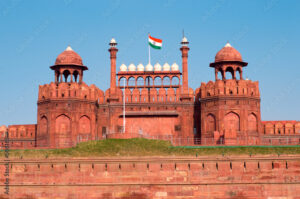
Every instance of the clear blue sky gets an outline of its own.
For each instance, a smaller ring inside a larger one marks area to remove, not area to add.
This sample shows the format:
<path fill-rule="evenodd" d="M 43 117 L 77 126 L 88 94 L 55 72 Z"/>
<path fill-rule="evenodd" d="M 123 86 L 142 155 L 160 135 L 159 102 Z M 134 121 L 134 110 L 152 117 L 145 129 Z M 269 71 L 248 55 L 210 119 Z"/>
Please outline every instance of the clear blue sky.
<path fill-rule="evenodd" d="M 163 49 L 159 51 L 152 51 L 152 62 L 182 63 L 179 48 L 183 28 L 190 43 L 189 66 L 189 85 L 194 89 L 200 86 L 201 82 L 207 82 L 214 79 L 214 73 L 208 64 L 214 60 L 215 54 L 229 41 L 242 55 L 249 64 L 244 71 L 244 76 L 252 80 L 258 80 L 260 85 L 262 120 L 300 120 L 300 50 L 300 1 L 269 0 L 229 1 L 225 0 L 209 1 L 178 1 L 174 0 L 158 1 L 130 1 L 114 0 L 110 1 L 44 0 L 18 0 L 8 1 L 2 0 L 0 4 L 0 53 L 1 57 L 0 66 L 1 70 L 0 85 L 1 90 L 0 117 L 0 124 L 17 124 L 36 123 L 37 107 L 38 85 L 49 83 L 54 80 L 54 74 L 48 67 L 54 64 L 56 57 L 69 45 L 82 56 L 84 64 L 90 68 L 84 75 L 84 79 L 87 84 L 94 84 L 104 91 L 109 87 L 110 71 L 108 45 L 111 37 L 115 37 L 118 43 L 119 52 L 117 59 L 117 65 L 135 63 L 147 63 L 147 33 L 150 32 L 153 36 L 163 39 Z"/>

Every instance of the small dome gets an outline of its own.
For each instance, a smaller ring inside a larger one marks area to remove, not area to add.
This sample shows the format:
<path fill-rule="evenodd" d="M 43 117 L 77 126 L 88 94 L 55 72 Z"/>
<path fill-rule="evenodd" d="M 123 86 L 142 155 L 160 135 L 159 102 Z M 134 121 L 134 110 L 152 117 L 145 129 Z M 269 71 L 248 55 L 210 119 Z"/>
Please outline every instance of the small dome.
<path fill-rule="evenodd" d="M 116 44 L 117 43 L 115 39 L 116 38 L 112 38 L 110 42 L 112 44 Z"/>
<path fill-rule="evenodd" d="M 179 65 L 178 67 L 177 63 L 174 62 L 171 67 L 172 71 L 179 71 Z"/>
<path fill-rule="evenodd" d="M 236 61 L 243 62 L 241 54 L 234 48 L 229 44 L 231 43 L 227 43 L 216 55 L 215 58 L 215 62 L 230 61 Z"/>
<path fill-rule="evenodd" d="M 170 71 L 170 65 L 167 63 L 166 62 L 163 66 L 163 71 Z"/>
<path fill-rule="evenodd" d="M 184 36 L 182 39 L 183 44 L 184 43 L 188 42 L 187 38 Z"/>
<path fill-rule="evenodd" d="M 161 71 L 162 68 L 160 64 L 158 63 L 157 62 L 154 66 L 154 71 Z"/>
<path fill-rule="evenodd" d="M 138 64 L 137 69 L 137 71 L 144 71 L 144 67 L 143 64 L 139 63 L 141 64 Z"/>
<path fill-rule="evenodd" d="M 145 68 L 147 72 L 148 71 L 153 71 L 153 66 L 149 63 L 148 63 Z"/>
<path fill-rule="evenodd" d="M 83 66 L 82 59 L 70 46 L 68 46 L 65 51 L 64 51 L 59 55 L 57 57 L 55 63 L 55 65 L 76 65 Z"/>
<path fill-rule="evenodd" d="M 128 71 L 136 71 L 136 66 L 134 64 L 130 64 L 128 67 Z"/>
<path fill-rule="evenodd" d="M 120 67 L 120 71 L 123 71 L 121 72 L 126 71 L 127 71 L 127 66 L 124 64 L 123 63 Z"/>

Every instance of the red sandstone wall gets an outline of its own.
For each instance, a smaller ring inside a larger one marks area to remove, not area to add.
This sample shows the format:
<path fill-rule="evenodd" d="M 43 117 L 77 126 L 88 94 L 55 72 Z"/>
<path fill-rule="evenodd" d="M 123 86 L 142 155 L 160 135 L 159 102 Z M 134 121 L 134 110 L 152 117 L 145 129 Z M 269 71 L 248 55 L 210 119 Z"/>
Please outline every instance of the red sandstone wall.
<path fill-rule="evenodd" d="M 300 156 L 291 156 L 289 157 L 258 157 L 254 158 L 244 157 L 216 158 L 150 158 L 100 159 L 76 159 L 20 161 L 16 160 L 11 162 L 10 179 L 10 196 L 14 198 L 28 196 L 32 198 L 52 198 L 56 197 L 63 198 L 189 198 L 277 198 L 281 197 L 291 199 L 300 197 Z M 0 164 L 0 175 L 2 177 L 5 169 L 3 160 Z M 3 186 L 4 179 L 0 178 L 1 185 Z"/>

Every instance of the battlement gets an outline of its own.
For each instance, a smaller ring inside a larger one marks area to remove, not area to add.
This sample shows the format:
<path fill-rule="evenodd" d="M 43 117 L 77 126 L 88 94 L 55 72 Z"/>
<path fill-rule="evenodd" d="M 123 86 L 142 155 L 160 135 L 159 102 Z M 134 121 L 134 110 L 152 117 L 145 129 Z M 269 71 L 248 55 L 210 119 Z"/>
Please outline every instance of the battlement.
<path fill-rule="evenodd" d="M 97 87 L 93 84 L 89 86 L 83 82 L 81 83 L 74 82 L 70 83 L 63 82 L 59 83 L 55 83 L 51 82 L 50 84 L 41 85 L 39 86 L 39 90 L 38 101 L 40 102 L 48 100 L 59 99 L 59 100 L 66 99 L 72 99 L 87 100 L 96 101 L 99 103 L 103 103 L 104 101 L 104 92 Z"/>
<path fill-rule="evenodd" d="M 250 97 L 254 97 L 258 98 L 260 97 L 258 80 L 254 82 L 250 80 L 241 80 L 229 79 L 227 80 L 216 80 L 215 82 L 211 81 L 207 83 L 202 82 L 200 88 L 200 98 L 208 98 L 218 96 L 232 96 L 239 97 L 243 96 Z"/>
<path fill-rule="evenodd" d="M 262 121 L 264 131 L 264 134 L 269 135 L 279 135 L 277 136 L 284 135 L 292 135 L 297 134 L 295 135 L 300 135 L 300 121 L 291 120 L 289 121 Z"/>

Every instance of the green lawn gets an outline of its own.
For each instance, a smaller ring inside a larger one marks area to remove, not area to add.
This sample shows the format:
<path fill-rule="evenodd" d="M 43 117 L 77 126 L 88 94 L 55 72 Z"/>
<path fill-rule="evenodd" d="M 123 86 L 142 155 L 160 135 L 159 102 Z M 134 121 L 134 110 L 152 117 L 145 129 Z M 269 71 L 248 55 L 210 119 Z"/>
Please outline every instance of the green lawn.
<path fill-rule="evenodd" d="M 110 139 L 98 141 L 92 141 L 81 143 L 75 147 L 64 149 L 41 149 L 19 150 L 9 150 L 9 157 L 14 158 L 42 158 L 65 157 L 80 157 L 113 156 L 170 156 L 175 155 L 180 156 L 223 155 L 221 154 L 228 155 L 273 154 L 300 154 L 300 146 L 279 146 L 275 147 L 263 146 L 242 146 L 238 147 L 228 146 L 209 147 L 199 146 L 199 148 L 195 147 L 175 147 L 170 144 L 170 142 L 158 140 L 151 140 L 139 138 L 133 139 Z M 0 150 L 0 157 L 4 159 L 4 151 Z"/>

